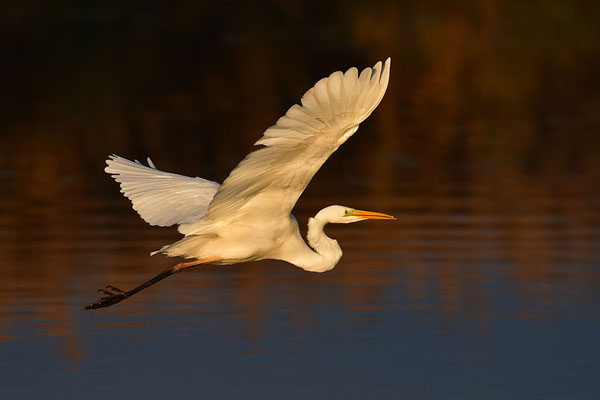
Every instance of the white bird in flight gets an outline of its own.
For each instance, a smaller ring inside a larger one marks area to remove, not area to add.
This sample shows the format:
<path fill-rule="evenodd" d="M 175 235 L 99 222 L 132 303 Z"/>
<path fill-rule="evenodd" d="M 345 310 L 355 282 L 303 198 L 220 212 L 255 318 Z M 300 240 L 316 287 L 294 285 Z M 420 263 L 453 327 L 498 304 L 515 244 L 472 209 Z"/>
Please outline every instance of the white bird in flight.
<path fill-rule="evenodd" d="M 158 170 L 148 157 L 148 166 L 114 155 L 109 157 L 105 171 L 120 183 L 122 193 L 133 202 L 133 207 L 149 225 L 165 226 L 178 225 L 178 229 L 185 237 L 152 253 L 195 260 L 174 265 L 132 290 L 124 291 L 110 285 L 98 290 L 106 295 L 84 309 L 93 309 L 113 305 L 171 275 L 187 268 L 203 264 L 226 265 L 268 259 L 274 259 L 286 261 L 307 271 L 324 272 L 333 269 L 343 254 L 338 242 L 325 235 L 324 226 L 328 223 L 350 223 L 370 219 L 396 219 L 390 215 L 335 205 L 324 208 L 308 221 L 308 247 L 300 235 L 297 221 L 290 212 L 313 176 L 333 152 L 356 132 L 360 123 L 366 119 L 382 100 L 388 85 L 391 61 L 389 57 L 383 65 L 380 61 L 372 68 L 366 68 L 359 74 L 355 67 L 343 73 L 338 71 L 319 81 L 303 95 L 300 105 L 293 105 L 255 144 L 265 146 L 251 153 L 230 173 L 222 185 L 206 179 L 189 177 Z"/>

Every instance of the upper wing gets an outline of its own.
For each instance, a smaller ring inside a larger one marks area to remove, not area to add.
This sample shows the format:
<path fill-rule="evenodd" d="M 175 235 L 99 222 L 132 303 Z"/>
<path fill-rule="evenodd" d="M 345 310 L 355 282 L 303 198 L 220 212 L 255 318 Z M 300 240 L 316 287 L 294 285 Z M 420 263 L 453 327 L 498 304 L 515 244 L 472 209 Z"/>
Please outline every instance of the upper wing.
<path fill-rule="evenodd" d="M 133 207 L 145 221 L 152 225 L 169 226 L 176 224 L 180 225 L 179 231 L 185 233 L 185 224 L 196 222 L 205 215 L 209 204 L 220 186 L 217 182 L 199 178 L 194 178 L 158 170 L 148 157 L 149 168 L 137 161 L 134 162 L 112 154 L 107 162 L 106 172 L 112 175 L 115 180 L 120 183 L 122 193 L 133 202 Z"/>
<path fill-rule="evenodd" d="M 294 105 L 255 143 L 266 146 L 251 153 L 231 172 L 210 203 L 206 219 L 213 220 L 230 217 L 251 211 L 253 215 L 277 217 L 289 214 L 301 194 L 313 176 L 330 155 L 356 131 L 359 123 L 366 119 L 379 103 L 384 95 L 389 81 L 390 61 L 389 57 L 383 66 L 380 61 L 372 68 L 365 68 L 359 76 L 356 68 L 349 69 L 346 73 L 336 72 L 316 83 L 301 99 L 302 106 Z"/>

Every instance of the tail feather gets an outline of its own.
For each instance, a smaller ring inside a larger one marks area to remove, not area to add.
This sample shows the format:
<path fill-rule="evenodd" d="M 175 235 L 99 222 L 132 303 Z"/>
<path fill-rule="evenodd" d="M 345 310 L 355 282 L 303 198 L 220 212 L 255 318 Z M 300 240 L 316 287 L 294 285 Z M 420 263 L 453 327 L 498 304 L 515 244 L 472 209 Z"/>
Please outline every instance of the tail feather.
<path fill-rule="evenodd" d="M 209 242 L 209 240 L 213 240 L 219 236 L 215 234 L 195 234 L 187 236 L 180 240 L 169 245 L 166 245 L 157 250 L 150 253 L 151 256 L 161 253 L 171 257 L 177 257 L 201 259 L 204 258 L 210 258 L 212 255 L 203 254 L 203 249 Z M 206 239 L 208 240 L 201 240 Z"/>

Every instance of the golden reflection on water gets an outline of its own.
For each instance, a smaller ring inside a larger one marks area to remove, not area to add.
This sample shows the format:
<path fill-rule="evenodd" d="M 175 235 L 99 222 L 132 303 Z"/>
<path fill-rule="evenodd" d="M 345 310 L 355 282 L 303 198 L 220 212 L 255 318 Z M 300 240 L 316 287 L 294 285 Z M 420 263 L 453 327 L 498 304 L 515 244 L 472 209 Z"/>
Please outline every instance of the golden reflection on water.
<path fill-rule="evenodd" d="M 522 7 L 491 0 L 475 6 L 444 7 L 433 21 L 427 5 L 374 7 L 346 16 L 345 35 L 362 65 L 391 55 L 394 60 L 391 83 L 383 103 L 358 132 L 320 171 L 298 204 L 296 215 L 301 223 L 327 204 L 341 204 L 395 214 L 399 221 L 327 229 L 346 252 L 337 269 L 322 275 L 305 273 L 283 263 L 267 262 L 183 274 L 106 312 L 120 317 L 112 323 L 123 327 L 156 322 L 135 316 L 150 314 L 155 307 L 231 311 L 231 319 L 247 327 L 248 337 L 259 335 L 274 294 L 280 295 L 292 328 L 301 330 L 318 323 L 304 310 L 308 303 L 366 312 L 355 323 L 370 324 L 369 310 L 402 307 L 433 310 L 450 326 L 463 318 L 486 330 L 497 294 L 511 298 L 507 314 L 515 318 L 553 315 L 568 294 L 598 300 L 600 240 L 600 157 L 598 80 L 591 79 L 600 60 L 589 21 L 573 11 L 556 17 L 554 9 L 535 6 L 542 15 L 535 27 L 519 23 Z M 358 61 L 300 46 L 296 57 L 285 57 L 260 29 L 252 41 L 229 45 L 222 61 L 207 60 L 205 69 L 197 70 L 188 90 L 185 86 L 131 94 L 121 92 L 110 74 L 94 69 L 94 58 L 73 79 L 91 93 L 78 92 L 75 83 L 68 94 L 49 91 L 30 103 L 13 105 L 20 112 L 3 116 L 0 167 L 2 190 L 0 222 L 0 321 L 3 341 L 15 341 L 14 328 L 24 322 L 35 335 L 57 336 L 62 358 L 85 359 L 78 308 L 93 299 L 95 289 L 109 283 L 128 289 L 174 262 L 160 257 L 149 258 L 147 253 L 179 237 L 173 230 L 147 227 L 136 215 L 103 170 L 106 154 L 115 153 L 134 159 L 151 155 L 158 168 L 222 181 L 262 132 L 320 76 Z M 555 29 L 566 34 L 551 43 L 541 39 Z M 153 55 L 151 47 L 139 50 Z"/>

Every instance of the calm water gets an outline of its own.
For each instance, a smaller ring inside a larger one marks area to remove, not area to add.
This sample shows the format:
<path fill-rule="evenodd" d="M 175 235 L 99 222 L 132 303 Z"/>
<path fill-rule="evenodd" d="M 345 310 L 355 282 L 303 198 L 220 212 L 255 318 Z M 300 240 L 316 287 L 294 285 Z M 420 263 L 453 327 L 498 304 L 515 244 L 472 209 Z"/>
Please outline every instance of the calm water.
<path fill-rule="evenodd" d="M 324 8 L 265 3 L 251 10 L 221 5 L 144 9 L 6 6 L 3 40 L 14 58 L 0 68 L 7 81 L 0 116 L 0 392 L 2 398 L 80 398 L 135 397 L 261 398 L 595 399 L 600 397 L 600 110 L 598 31 L 598 6 L 575 2 L 518 6 L 498 1 L 463 3 L 427 2 L 386 3 L 369 11 L 355 3 L 334 2 Z M 103 170 L 107 154 L 143 159 L 149 154 L 160 169 L 222 181 L 268 127 L 316 81 L 336 69 L 371 65 L 389 55 L 394 59 L 390 87 L 381 105 L 353 137 L 320 170 L 293 211 L 304 229 L 307 218 L 330 203 L 394 214 L 398 221 L 376 221 L 327 228 L 327 233 L 338 240 L 345 254 L 335 269 L 325 274 L 310 274 L 283 262 L 269 261 L 226 267 L 209 266 L 181 273 L 107 310 L 80 311 L 106 283 L 130 289 L 176 261 L 147 253 L 180 237 L 173 229 L 147 226 Z"/>

